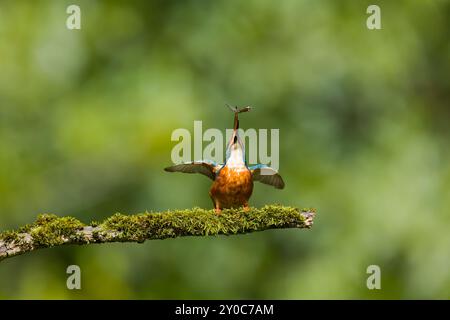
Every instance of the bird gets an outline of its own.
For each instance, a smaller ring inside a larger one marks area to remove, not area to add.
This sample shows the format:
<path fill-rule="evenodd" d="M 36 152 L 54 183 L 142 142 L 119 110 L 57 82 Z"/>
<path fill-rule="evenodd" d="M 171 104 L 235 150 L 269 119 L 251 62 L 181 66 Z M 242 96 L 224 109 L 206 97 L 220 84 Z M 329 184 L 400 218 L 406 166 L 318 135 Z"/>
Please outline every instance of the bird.
<path fill-rule="evenodd" d="M 245 149 L 244 144 L 239 135 L 239 121 L 238 114 L 250 111 L 252 107 L 248 106 L 241 108 L 228 106 L 234 114 L 234 121 L 233 132 L 227 146 L 225 163 L 220 164 L 208 159 L 186 162 L 168 167 L 163 169 L 168 172 L 197 173 L 204 175 L 211 179 L 213 182 L 209 192 L 216 213 L 220 213 L 222 209 L 237 208 L 242 207 L 245 211 L 249 211 L 249 200 L 252 194 L 254 185 L 253 182 L 258 181 L 264 184 L 270 185 L 278 189 L 283 189 L 285 185 L 283 180 L 279 173 L 274 169 L 264 164 L 257 164 L 252 166 L 248 166 L 245 158 Z"/>

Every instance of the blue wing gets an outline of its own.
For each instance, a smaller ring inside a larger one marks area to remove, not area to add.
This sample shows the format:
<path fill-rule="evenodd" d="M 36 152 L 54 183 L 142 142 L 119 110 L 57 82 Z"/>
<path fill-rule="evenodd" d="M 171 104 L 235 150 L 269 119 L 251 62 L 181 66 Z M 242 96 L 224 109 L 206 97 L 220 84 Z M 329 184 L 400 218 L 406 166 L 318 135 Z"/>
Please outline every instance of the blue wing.
<path fill-rule="evenodd" d="M 249 167 L 250 172 L 251 170 L 252 176 L 254 181 L 258 181 L 265 184 L 271 185 L 278 189 L 283 189 L 285 185 L 283 180 L 276 170 L 266 165 L 260 164 L 259 164 Z"/>
<path fill-rule="evenodd" d="M 200 161 L 188 162 L 184 163 L 165 168 L 164 170 L 168 172 L 196 173 L 202 174 L 208 177 L 213 180 L 215 180 L 216 174 L 222 167 L 222 165 L 217 165 L 214 161 L 208 160 L 198 160 Z"/>

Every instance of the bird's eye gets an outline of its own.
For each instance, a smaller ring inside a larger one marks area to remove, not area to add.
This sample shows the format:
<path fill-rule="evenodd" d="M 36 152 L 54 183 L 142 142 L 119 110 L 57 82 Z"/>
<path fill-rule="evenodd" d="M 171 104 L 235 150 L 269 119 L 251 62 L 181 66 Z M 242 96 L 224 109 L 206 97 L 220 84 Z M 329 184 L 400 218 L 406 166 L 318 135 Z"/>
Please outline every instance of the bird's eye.
<path fill-rule="evenodd" d="M 232 143 L 236 143 L 237 141 L 237 136 L 234 137 L 234 142 Z"/>

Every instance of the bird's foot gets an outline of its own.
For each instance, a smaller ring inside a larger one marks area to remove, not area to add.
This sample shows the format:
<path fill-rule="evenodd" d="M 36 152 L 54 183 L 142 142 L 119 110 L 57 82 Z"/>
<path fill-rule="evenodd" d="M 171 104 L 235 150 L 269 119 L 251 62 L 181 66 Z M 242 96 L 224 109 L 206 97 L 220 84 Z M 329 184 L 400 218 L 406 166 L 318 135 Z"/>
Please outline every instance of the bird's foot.
<path fill-rule="evenodd" d="M 248 212 L 250 209 L 249 205 L 247 204 L 246 203 L 243 207 L 243 210 L 246 212 Z"/>
<path fill-rule="evenodd" d="M 215 209 L 215 213 L 219 215 L 221 213 L 222 209 L 216 207 Z"/>

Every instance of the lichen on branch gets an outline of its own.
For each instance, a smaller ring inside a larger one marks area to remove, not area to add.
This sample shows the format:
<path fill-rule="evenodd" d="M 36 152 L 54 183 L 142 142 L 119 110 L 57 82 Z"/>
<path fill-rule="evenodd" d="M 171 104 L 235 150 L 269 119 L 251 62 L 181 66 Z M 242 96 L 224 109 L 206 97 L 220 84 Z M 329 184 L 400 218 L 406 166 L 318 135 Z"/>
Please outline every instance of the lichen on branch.
<path fill-rule="evenodd" d="M 118 213 L 101 222 L 92 222 L 86 225 L 73 217 L 61 217 L 51 214 L 39 215 L 34 223 L 25 226 L 13 231 L 5 231 L 0 234 L 0 260 L 42 248 L 46 248 L 68 244 L 76 244 L 81 245 L 95 243 L 124 242 L 136 242 L 141 243 L 147 240 L 172 238 L 186 236 L 233 235 L 280 228 L 308 228 L 312 227 L 315 209 L 301 209 L 277 205 L 267 205 L 261 208 L 251 208 L 248 212 L 241 209 L 227 209 L 218 214 L 211 210 L 196 208 L 184 210 L 173 210 L 159 213 L 155 212 L 130 215 L 126 215 Z"/>

